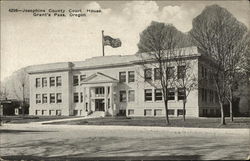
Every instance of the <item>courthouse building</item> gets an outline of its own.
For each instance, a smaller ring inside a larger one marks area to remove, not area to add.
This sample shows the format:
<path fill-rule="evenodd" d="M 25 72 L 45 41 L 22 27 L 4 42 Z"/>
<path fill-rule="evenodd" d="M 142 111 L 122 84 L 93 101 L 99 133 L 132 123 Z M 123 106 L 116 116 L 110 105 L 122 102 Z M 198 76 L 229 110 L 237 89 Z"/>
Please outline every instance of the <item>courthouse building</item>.
<path fill-rule="evenodd" d="M 107 116 L 123 115 L 132 116 L 165 116 L 165 110 L 161 87 L 152 86 L 148 81 L 149 79 L 153 83 L 159 81 L 159 75 L 155 66 L 149 64 L 145 68 L 145 61 L 142 61 L 142 55 L 149 55 L 145 53 L 139 53 L 132 55 L 122 55 L 94 57 L 83 61 L 55 63 L 50 64 L 36 65 L 28 67 L 28 71 L 30 80 L 30 115 L 61 115 L 70 116 L 68 115 L 83 116 L 90 115 L 96 113 Z M 192 61 L 192 71 L 200 81 L 197 88 L 191 91 L 187 98 L 186 109 L 186 116 L 190 116 L 199 117 L 219 114 L 218 100 L 216 98 L 215 89 L 209 74 L 213 71 L 213 63 L 212 59 L 202 53 L 195 47 L 188 47 L 182 55 L 183 60 Z M 176 87 L 171 87 L 168 97 L 169 101 L 168 105 L 169 111 L 169 115 L 178 116 L 183 114 L 182 106 L 183 98 L 183 89 Z M 182 67 L 177 65 L 173 62 L 171 68 L 178 73 Z"/>

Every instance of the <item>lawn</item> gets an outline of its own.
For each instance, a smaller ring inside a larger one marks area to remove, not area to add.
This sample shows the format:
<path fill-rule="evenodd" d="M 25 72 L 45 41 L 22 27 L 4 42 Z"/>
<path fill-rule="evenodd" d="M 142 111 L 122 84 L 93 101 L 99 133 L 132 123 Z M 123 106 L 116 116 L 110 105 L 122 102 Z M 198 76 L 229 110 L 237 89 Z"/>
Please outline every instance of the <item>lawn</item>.
<path fill-rule="evenodd" d="M 20 116 L 1 116 L 2 123 L 26 123 L 35 122 L 46 121 L 53 120 L 62 119 L 73 118 L 77 118 L 74 116 L 33 116 L 25 115 L 24 117 Z"/>
<path fill-rule="evenodd" d="M 137 126 L 166 126 L 165 121 L 165 117 L 112 117 L 106 117 L 102 118 L 96 118 L 80 120 L 70 121 L 59 122 L 55 123 L 50 123 L 53 124 L 58 124 L 79 125 L 116 125 Z M 181 117 L 177 117 L 179 118 L 170 118 L 170 125 L 166 125 L 172 127 L 190 127 L 211 128 L 249 128 L 250 122 L 250 118 L 242 117 L 235 118 L 234 122 L 231 122 L 229 118 L 226 118 L 226 125 L 222 126 L 219 125 L 220 121 L 220 118 L 186 118 L 186 121 L 184 122 Z"/>

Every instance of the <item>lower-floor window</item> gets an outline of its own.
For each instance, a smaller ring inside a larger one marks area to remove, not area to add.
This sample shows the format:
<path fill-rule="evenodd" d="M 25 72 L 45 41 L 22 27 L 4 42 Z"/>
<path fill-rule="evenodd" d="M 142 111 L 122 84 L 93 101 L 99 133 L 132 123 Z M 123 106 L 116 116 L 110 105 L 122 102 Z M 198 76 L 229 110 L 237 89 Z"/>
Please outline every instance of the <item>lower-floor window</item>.
<path fill-rule="evenodd" d="M 47 110 L 42 110 L 42 115 L 45 115 L 46 111 Z"/>
<path fill-rule="evenodd" d="M 154 112 L 154 116 L 161 116 L 162 114 L 162 110 L 160 109 L 155 109 Z"/>
<path fill-rule="evenodd" d="M 74 103 L 78 103 L 79 102 L 79 98 L 78 93 L 74 93 L 74 98 L 73 96 L 74 102 Z"/>
<path fill-rule="evenodd" d="M 186 112 L 182 110 L 184 109 L 178 109 L 177 112 L 177 117 L 178 115 L 182 115 Z"/>
<path fill-rule="evenodd" d="M 54 115 L 54 110 L 49 110 L 49 115 Z"/>
<path fill-rule="evenodd" d="M 152 116 L 152 109 L 145 109 L 144 112 L 144 116 Z"/>
<path fill-rule="evenodd" d="M 162 99 L 162 90 L 160 89 L 155 89 L 155 101 L 161 101 Z"/>
<path fill-rule="evenodd" d="M 144 93 L 145 95 L 145 101 L 152 101 L 152 89 L 145 89 Z"/>
<path fill-rule="evenodd" d="M 55 93 L 51 93 L 50 96 L 50 103 L 55 103 Z"/>
<path fill-rule="evenodd" d="M 173 109 L 168 109 L 168 115 L 174 115 L 175 110 Z"/>
<path fill-rule="evenodd" d="M 128 115 L 134 115 L 134 110 L 133 109 L 129 109 L 128 111 Z"/>
<path fill-rule="evenodd" d="M 61 110 L 56 110 L 56 115 L 60 116 L 61 114 Z"/>
<path fill-rule="evenodd" d="M 186 92 L 184 88 L 178 88 L 178 100 L 185 100 L 185 92 Z"/>
<path fill-rule="evenodd" d="M 74 110 L 74 115 L 78 115 L 78 110 Z"/>
<path fill-rule="evenodd" d="M 126 91 L 120 91 L 120 102 L 126 102 Z"/>
<path fill-rule="evenodd" d="M 61 103 L 62 101 L 62 94 L 61 93 L 57 93 L 57 103 Z"/>
<path fill-rule="evenodd" d="M 37 105 L 39 103 L 41 103 L 41 95 L 40 94 L 36 94 L 36 101 Z"/>
<path fill-rule="evenodd" d="M 203 109 L 203 116 L 207 116 L 208 114 L 208 110 L 207 109 Z"/>

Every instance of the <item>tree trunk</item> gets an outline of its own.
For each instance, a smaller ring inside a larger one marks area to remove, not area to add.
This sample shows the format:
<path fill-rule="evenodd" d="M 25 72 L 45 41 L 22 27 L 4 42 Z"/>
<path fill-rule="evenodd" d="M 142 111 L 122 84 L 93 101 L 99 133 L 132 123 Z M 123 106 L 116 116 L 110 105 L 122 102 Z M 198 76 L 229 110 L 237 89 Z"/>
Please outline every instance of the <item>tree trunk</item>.
<path fill-rule="evenodd" d="M 218 102 L 220 103 L 221 113 L 221 125 L 225 125 L 226 124 L 225 121 L 224 111 L 222 102 Z"/>
<path fill-rule="evenodd" d="M 22 85 L 23 95 L 22 108 L 22 116 L 24 119 L 25 113 L 24 111 L 25 109 L 24 105 L 25 107 L 25 102 L 24 89 L 24 85 Z"/>
<path fill-rule="evenodd" d="M 229 101 L 230 111 L 230 116 L 231 122 L 235 121 L 233 119 L 233 111 L 232 100 Z"/>
<path fill-rule="evenodd" d="M 185 113 L 186 109 L 185 111 L 186 101 L 183 100 L 183 121 L 185 121 L 185 120 L 186 111 Z"/>
<path fill-rule="evenodd" d="M 163 102 L 165 103 L 166 117 L 166 125 L 169 125 L 170 124 L 169 120 L 168 111 L 168 101 L 166 100 Z"/>

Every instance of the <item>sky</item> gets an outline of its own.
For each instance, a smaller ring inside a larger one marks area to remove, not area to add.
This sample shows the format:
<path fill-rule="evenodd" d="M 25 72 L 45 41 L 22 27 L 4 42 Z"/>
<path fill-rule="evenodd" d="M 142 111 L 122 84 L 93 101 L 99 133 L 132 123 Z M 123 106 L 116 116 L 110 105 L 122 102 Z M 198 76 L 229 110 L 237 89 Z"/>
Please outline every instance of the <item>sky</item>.
<path fill-rule="evenodd" d="M 23 67 L 39 64 L 73 61 L 82 61 L 91 57 L 102 56 L 102 38 L 101 31 L 104 30 L 104 34 L 116 38 L 121 38 L 122 46 L 118 48 L 113 48 L 109 46 L 105 46 L 105 55 L 128 55 L 137 53 L 137 44 L 139 41 L 139 35 L 152 21 L 156 21 L 173 24 L 178 29 L 183 32 L 188 32 L 192 27 L 192 19 L 199 15 L 204 8 L 208 5 L 217 4 L 225 8 L 249 28 L 250 20 L 250 9 L 248 1 L 206 1 L 201 1 L 83 1 L 5 1 L 1 1 L 1 76 L 0 80 L 3 80 L 9 76 L 15 71 Z M 59 10 L 61 9 L 65 10 L 66 17 L 57 17 L 33 16 L 32 13 L 22 12 L 9 12 L 9 9 L 45 9 L 47 13 L 49 9 Z M 87 16 L 79 17 L 69 17 L 69 9 L 80 10 Z M 101 13 L 86 13 L 87 9 L 97 10 L 101 10 Z"/>

